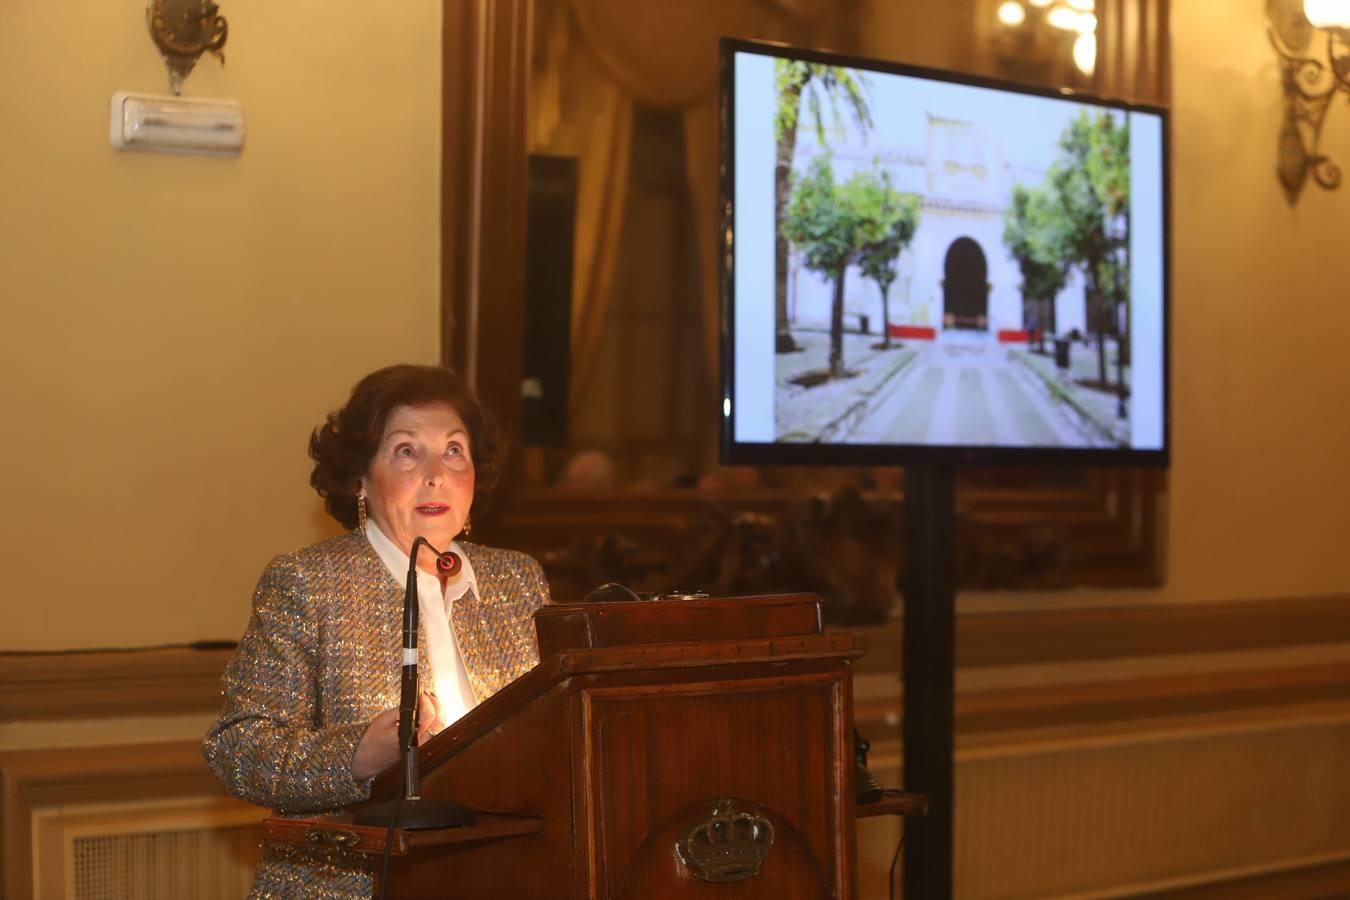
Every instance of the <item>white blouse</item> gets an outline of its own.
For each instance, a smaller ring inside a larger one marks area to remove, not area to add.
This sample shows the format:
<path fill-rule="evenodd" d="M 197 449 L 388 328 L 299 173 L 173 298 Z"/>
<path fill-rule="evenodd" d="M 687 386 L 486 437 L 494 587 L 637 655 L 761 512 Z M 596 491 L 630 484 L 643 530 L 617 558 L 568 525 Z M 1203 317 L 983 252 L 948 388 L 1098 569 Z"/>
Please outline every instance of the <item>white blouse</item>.
<path fill-rule="evenodd" d="M 452 541 L 449 550 L 457 554 L 463 563 L 460 572 L 447 580 L 443 593 L 438 577 L 418 568 L 417 581 L 420 619 L 426 634 L 426 656 L 433 676 L 434 690 L 442 708 L 443 726 L 447 726 L 461 717 L 477 703 L 451 625 L 452 604 L 472 589 L 477 597 L 477 584 L 472 565 L 462 547 Z M 409 557 L 377 527 L 373 518 L 367 518 L 364 534 L 399 585 L 406 585 Z"/>

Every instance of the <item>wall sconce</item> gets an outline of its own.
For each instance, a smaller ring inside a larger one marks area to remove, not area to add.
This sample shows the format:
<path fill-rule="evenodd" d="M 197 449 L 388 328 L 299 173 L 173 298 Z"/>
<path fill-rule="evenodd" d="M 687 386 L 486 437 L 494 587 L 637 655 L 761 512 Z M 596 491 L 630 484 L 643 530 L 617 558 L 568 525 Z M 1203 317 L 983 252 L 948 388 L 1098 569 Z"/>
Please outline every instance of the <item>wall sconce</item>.
<path fill-rule="evenodd" d="M 228 35 L 228 26 L 224 17 L 219 15 L 219 7 L 211 0 L 150 0 L 147 10 L 147 23 L 153 40 L 163 55 L 169 72 L 170 89 L 174 95 L 181 95 L 183 82 L 204 52 L 214 53 L 223 64 L 224 58 L 222 51 Z"/>
<path fill-rule="evenodd" d="M 1285 101 L 1285 114 L 1277 145 L 1277 175 L 1291 206 L 1295 203 L 1309 175 L 1323 188 L 1334 189 L 1340 185 L 1342 174 L 1340 168 L 1319 151 L 1320 138 L 1328 107 L 1338 92 L 1350 93 L 1350 0 L 1267 0 L 1266 11 L 1268 36 L 1279 57 Z"/>

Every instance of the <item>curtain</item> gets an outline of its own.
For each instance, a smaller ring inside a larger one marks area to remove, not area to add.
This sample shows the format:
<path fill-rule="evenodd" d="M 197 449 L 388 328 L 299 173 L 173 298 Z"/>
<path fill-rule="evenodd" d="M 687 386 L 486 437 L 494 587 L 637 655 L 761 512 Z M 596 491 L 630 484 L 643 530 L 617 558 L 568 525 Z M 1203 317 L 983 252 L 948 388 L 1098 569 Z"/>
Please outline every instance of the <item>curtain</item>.
<path fill-rule="evenodd" d="M 571 406 L 575 410 L 584 397 L 609 305 L 630 167 L 632 115 L 635 103 L 680 110 L 684 124 L 686 167 L 695 221 L 703 344 L 710 374 L 715 381 L 719 356 L 718 213 L 718 39 L 723 35 L 777 40 L 830 39 L 821 29 L 825 0 L 685 0 L 657 5 L 623 0 L 559 0 L 549 10 L 547 71 L 560 72 L 564 87 L 553 89 L 575 97 L 587 109 L 568 113 L 566 96 L 555 106 L 548 98 L 547 76 L 538 80 L 532 98 L 540 98 L 540 130 L 547 126 L 551 108 L 561 122 L 576 121 L 580 132 L 569 135 L 561 123 L 547 144 L 574 147 L 580 160 L 576 255 L 574 259 Z"/>
<path fill-rule="evenodd" d="M 718 255 L 724 250 L 719 235 L 720 226 L 719 203 L 719 102 L 715 94 L 685 108 L 683 119 L 685 138 L 685 163 L 689 181 L 699 268 L 704 359 L 709 371 L 710 383 L 716 384 L 719 363 L 720 319 L 720 292 Z"/>
<path fill-rule="evenodd" d="M 609 76 L 588 44 L 574 40 L 568 8 L 559 5 L 544 9 L 541 3 L 540 14 L 547 17 L 539 39 L 544 49 L 532 72 L 529 144 L 531 151 L 572 155 L 579 161 L 575 221 L 570 339 L 571 361 L 569 409 L 574 413 L 599 358 L 597 352 L 610 302 L 627 197 L 634 100 Z"/>

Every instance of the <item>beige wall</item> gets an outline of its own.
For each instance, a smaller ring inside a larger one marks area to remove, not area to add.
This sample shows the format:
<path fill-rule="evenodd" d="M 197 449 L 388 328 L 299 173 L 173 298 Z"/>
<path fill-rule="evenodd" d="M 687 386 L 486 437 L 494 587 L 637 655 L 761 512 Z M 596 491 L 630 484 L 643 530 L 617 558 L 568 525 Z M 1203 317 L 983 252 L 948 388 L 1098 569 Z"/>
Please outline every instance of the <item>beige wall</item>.
<path fill-rule="evenodd" d="M 1174 123 L 1174 344 L 1172 497 L 1168 596 L 1187 599 L 1257 597 L 1350 591 L 1350 291 L 1350 187 L 1330 192 L 1311 185 L 1292 209 L 1275 179 L 1275 143 L 1282 116 L 1280 74 L 1264 32 L 1262 3 L 1187 0 L 1172 3 Z M 1337 101 L 1328 112 L 1325 149 L 1342 166 L 1350 166 L 1350 108 Z"/>
<path fill-rule="evenodd" d="M 1289 207 L 1275 176 L 1275 144 L 1282 114 L 1280 75 L 1265 33 L 1262 4 L 1214 0 L 1173 0 L 1170 20 L 1172 57 L 1173 459 L 1170 475 L 1167 584 L 1157 591 L 1072 591 L 1049 594 L 970 594 L 959 599 L 970 610 L 1027 606 L 1175 602 L 1350 592 L 1350 282 L 1350 186 L 1331 192 L 1308 186 L 1295 208 Z M 960 45 L 969 25 L 951 20 L 970 14 L 952 6 L 944 17 L 905 12 L 897 5 L 871 0 L 865 4 L 864 52 L 930 65 L 984 64 Z M 1328 114 L 1325 148 L 1336 162 L 1350 169 L 1350 110 L 1337 101 Z"/>
<path fill-rule="evenodd" d="M 2 649 L 112 646 L 237 637 L 245 624 L 252 585 L 269 556 L 315 540 L 331 529 L 307 483 L 306 434 L 366 370 L 395 360 L 434 361 L 438 354 L 440 21 L 439 2 L 342 5 L 225 0 L 231 31 L 225 67 L 205 58 L 186 84 L 187 95 L 239 99 L 247 112 L 247 148 L 237 161 L 114 152 L 108 144 L 109 97 L 115 90 L 166 91 L 165 71 L 145 30 L 143 2 L 8 0 L 0 4 L 0 398 L 6 421 L 0 454 L 4 476 Z"/>
<path fill-rule="evenodd" d="M 248 115 L 248 148 L 238 161 L 114 153 L 107 145 L 107 100 L 115 89 L 163 91 L 164 71 L 144 30 L 141 6 L 7 0 L 0 9 L 0 292 L 5 350 L 0 356 L 0 402 L 9 414 L 0 456 L 6 479 L 4 624 L 0 649 L 135 645 L 238 636 L 255 576 L 268 557 L 330 530 L 306 484 L 305 433 L 364 370 L 398 359 L 436 358 L 439 86 L 439 3 L 331 9 L 232 0 L 224 6 L 233 31 L 224 69 L 208 57 L 186 84 L 189 95 L 241 99 Z M 1274 179 L 1274 139 L 1281 113 L 1278 75 L 1258 8 L 1192 0 L 1173 4 L 1174 461 L 1171 478 L 1168 584 L 1159 591 L 963 596 L 966 606 L 1185 601 L 1349 591 L 1350 427 L 1337 399 L 1350 393 L 1344 346 L 1350 331 L 1350 256 L 1344 253 L 1350 194 L 1310 188 L 1291 210 Z M 1327 148 L 1350 166 L 1350 113 L 1338 102 L 1329 112 Z M 873 43 L 914 31 L 868 27 Z M 951 27 L 923 47 L 957 46 Z M 58 535 L 89 550 L 56 549 Z"/>

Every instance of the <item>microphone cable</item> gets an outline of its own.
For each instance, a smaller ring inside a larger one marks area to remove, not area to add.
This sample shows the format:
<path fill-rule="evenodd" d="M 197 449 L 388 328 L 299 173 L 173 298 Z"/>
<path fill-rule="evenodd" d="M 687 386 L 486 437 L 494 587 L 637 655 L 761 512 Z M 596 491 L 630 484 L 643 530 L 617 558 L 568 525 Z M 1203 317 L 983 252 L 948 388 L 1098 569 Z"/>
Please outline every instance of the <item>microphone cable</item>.
<path fill-rule="evenodd" d="M 404 767 L 400 764 L 400 775 L 396 805 L 387 828 L 385 844 L 382 855 L 379 900 L 385 900 L 388 883 L 388 879 L 393 837 L 402 807 L 405 784 L 405 777 Z"/>
<path fill-rule="evenodd" d="M 896 893 L 896 882 L 895 878 L 896 870 L 896 866 L 899 861 L 901 856 L 901 852 L 905 842 L 903 817 L 901 821 L 902 827 L 902 834 L 889 868 L 888 885 L 888 897 L 892 900 L 898 900 L 899 896 Z"/>

